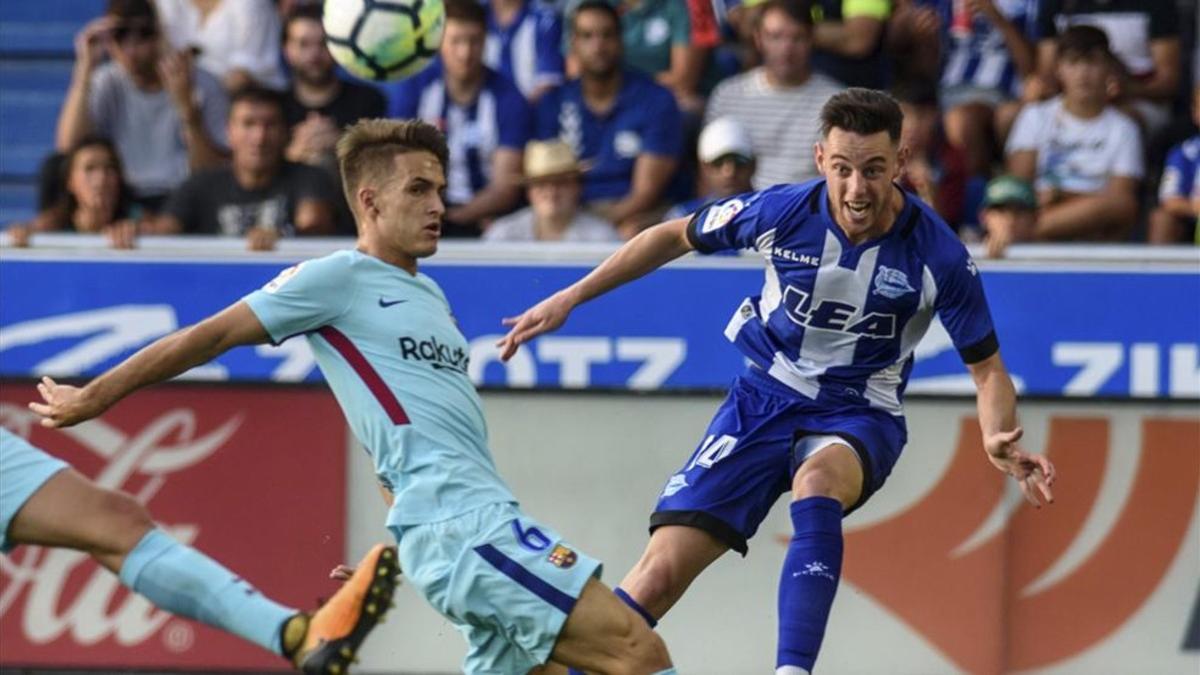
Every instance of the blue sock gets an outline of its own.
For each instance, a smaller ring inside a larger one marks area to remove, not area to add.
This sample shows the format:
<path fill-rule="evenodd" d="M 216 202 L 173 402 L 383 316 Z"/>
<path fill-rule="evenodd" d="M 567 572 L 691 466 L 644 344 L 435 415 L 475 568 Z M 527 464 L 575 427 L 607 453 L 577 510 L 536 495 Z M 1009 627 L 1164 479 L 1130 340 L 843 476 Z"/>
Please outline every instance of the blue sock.
<path fill-rule="evenodd" d="M 148 532 L 126 558 L 118 576 L 122 583 L 148 599 L 159 608 L 230 632 L 282 656 L 280 632 L 284 623 L 298 612 L 269 600 L 246 582 L 218 563 L 202 553 L 177 541 L 160 529 L 155 528 Z"/>
<path fill-rule="evenodd" d="M 792 502 L 790 508 L 794 531 L 785 559 L 779 587 L 779 634 L 777 652 L 777 667 L 797 666 L 811 673 L 821 644 L 840 576 L 843 552 L 842 524 L 843 510 L 839 501 L 825 497 L 811 497 Z"/>
<path fill-rule="evenodd" d="M 623 589 L 617 586 L 614 590 L 614 594 L 643 618 L 651 628 L 656 628 L 658 621 Z"/>
<path fill-rule="evenodd" d="M 655 628 L 658 622 L 652 615 L 635 600 L 623 589 L 617 587 L 612 590 L 616 596 L 642 617 L 651 628 Z M 583 675 L 582 671 L 577 670 L 573 668 L 568 668 L 568 675 Z M 669 669 L 653 675 L 675 675 L 674 669 Z"/>

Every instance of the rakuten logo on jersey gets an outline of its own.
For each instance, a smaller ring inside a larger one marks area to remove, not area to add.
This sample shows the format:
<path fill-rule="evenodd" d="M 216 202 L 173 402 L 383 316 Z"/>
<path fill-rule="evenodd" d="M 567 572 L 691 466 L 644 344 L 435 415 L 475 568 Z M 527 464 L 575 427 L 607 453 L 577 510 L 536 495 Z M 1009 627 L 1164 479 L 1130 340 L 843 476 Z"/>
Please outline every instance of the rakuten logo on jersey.
<path fill-rule="evenodd" d="M 441 343 L 435 336 L 421 341 L 406 336 L 398 339 L 402 357 L 409 360 L 427 362 L 434 368 L 440 370 L 448 370 L 466 375 L 469 361 L 469 354 L 462 348 Z"/>

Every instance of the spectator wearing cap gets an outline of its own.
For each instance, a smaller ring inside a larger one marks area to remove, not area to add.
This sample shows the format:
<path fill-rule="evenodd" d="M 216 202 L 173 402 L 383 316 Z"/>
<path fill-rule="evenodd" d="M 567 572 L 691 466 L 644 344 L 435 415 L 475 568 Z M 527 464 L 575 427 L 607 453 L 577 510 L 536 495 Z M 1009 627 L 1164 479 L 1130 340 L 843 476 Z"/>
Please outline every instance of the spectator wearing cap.
<path fill-rule="evenodd" d="M 1037 219 L 1037 200 L 1032 186 L 1026 181 L 1011 175 L 1002 175 L 990 181 L 987 185 L 980 215 L 980 221 L 986 235 L 987 256 L 995 258 L 1002 257 L 1012 243 L 1031 241 L 1035 238 Z"/>
<path fill-rule="evenodd" d="M 511 211 L 520 201 L 522 152 L 530 137 L 532 117 L 528 103 L 510 80 L 484 64 L 483 55 L 487 32 L 487 12 L 474 0 L 447 0 L 445 25 L 438 61 L 418 74 L 402 81 L 393 89 L 389 110 L 390 117 L 423 119 L 445 132 L 450 159 L 446 168 L 446 213 L 443 234 L 450 237 L 479 237 L 486 221 Z"/>
<path fill-rule="evenodd" d="M 251 83 L 282 91 L 286 86 L 286 80 L 279 57 L 281 43 L 280 16 L 271 0 L 155 0 L 167 39 L 175 49 L 194 51 L 199 66 L 221 80 L 228 92 L 233 92 Z"/>
<path fill-rule="evenodd" d="M 755 34 L 755 43 L 762 57 L 763 65 L 722 82 L 714 91 L 707 110 L 707 121 L 723 117 L 735 118 L 749 132 L 757 162 L 757 170 L 754 176 L 754 189 L 764 189 L 776 184 L 801 182 L 818 176 L 817 169 L 812 159 L 814 146 L 818 142 L 820 110 L 828 99 L 843 88 L 825 76 L 811 72 L 809 60 L 813 34 L 812 19 L 799 5 L 783 0 L 771 0 L 764 5 Z"/>
<path fill-rule="evenodd" d="M 1059 57 L 1056 74 L 1063 87 L 1061 96 L 1023 108 L 1007 143 L 1007 171 L 1035 184 L 1040 206 L 1034 238 L 1045 241 L 1080 240 L 1089 241 L 1123 239 L 1137 220 L 1139 182 L 1144 173 L 1140 132 L 1137 123 L 1108 103 L 1106 89 L 1111 73 L 1112 60 L 1105 33 L 1096 27 L 1079 25 L 1068 28 L 1059 38 L 1057 50 Z"/>
<path fill-rule="evenodd" d="M 598 242 L 619 241 L 618 235 L 611 223 L 580 209 L 583 168 L 568 144 L 558 140 L 529 142 L 525 151 L 524 166 L 526 193 L 530 206 L 494 221 L 482 237 L 488 241 L 551 241 Z"/>
<path fill-rule="evenodd" d="M 75 38 L 76 60 L 68 90 L 57 123 L 55 146 L 58 153 L 66 153 L 88 136 L 97 135 L 110 139 L 118 151 L 136 202 L 151 211 L 158 210 L 167 194 L 186 179 L 191 171 L 222 165 L 226 159 L 224 131 L 229 101 L 218 79 L 200 68 L 194 67 L 189 52 L 171 52 L 162 37 L 154 5 L 148 0 L 109 0 L 105 15 L 88 23 Z M 103 63 L 105 53 L 111 60 Z"/>
<path fill-rule="evenodd" d="M 1148 242 L 1158 244 L 1168 244 L 1192 241 L 1200 243 L 1200 230 L 1197 226 L 1198 205 L 1194 199 L 1196 186 L 1200 184 L 1200 134 L 1197 134 L 1171 149 L 1167 157 L 1159 187 L 1159 206 L 1149 215 Z M 1193 90 L 1192 114 L 1194 122 L 1200 127 L 1200 85 Z"/>
<path fill-rule="evenodd" d="M 572 15 L 570 49 L 581 75 L 546 93 L 537 106 L 536 136 L 540 139 L 560 138 L 590 167 L 583 180 L 583 199 L 587 207 L 619 227 L 623 235 L 631 236 L 666 210 L 665 195 L 682 153 L 682 119 L 672 93 L 642 73 L 622 67 L 621 23 L 615 9 L 603 0 L 584 0 Z"/>
<path fill-rule="evenodd" d="M 701 132 L 698 144 L 698 157 L 700 164 L 700 197 L 677 204 L 663 218 L 667 220 L 690 215 L 709 202 L 739 194 L 752 191 L 756 162 L 752 143 L 749 134 L 737 120 L 731 117 L 724 117 L 711 121 Z"/>

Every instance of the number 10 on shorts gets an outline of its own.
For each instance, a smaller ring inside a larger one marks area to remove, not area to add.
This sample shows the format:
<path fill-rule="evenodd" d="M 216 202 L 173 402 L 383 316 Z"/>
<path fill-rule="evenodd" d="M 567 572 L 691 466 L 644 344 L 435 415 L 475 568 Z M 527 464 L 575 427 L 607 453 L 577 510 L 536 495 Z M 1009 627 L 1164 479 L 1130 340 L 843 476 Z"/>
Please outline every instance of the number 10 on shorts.
<path fill-rule="evenodd" d="M 697 466 L 708 468 L 731 454 L 737 442 L 737 438 L 727 435 L 717 436 L 709 435 L 701 445 L 695 456 L 684 471 L 688 471 Z"/>

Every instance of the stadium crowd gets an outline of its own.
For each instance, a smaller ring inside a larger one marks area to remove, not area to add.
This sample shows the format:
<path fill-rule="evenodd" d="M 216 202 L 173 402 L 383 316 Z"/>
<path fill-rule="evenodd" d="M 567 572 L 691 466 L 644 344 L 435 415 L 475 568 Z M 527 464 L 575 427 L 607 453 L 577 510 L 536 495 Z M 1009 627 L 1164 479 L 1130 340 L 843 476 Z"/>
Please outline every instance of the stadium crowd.
<path fill-rule="evenodd" d="M 447 0 L 444 37 L 438 58 L 414 77 L 377 86 L 341 74 L 325 45 L 319 1 L 297 0 L 109 0 L 107 11 L 77 33 L 75 66 L 58 119 L 54 149 L 42 168 L 37 218 L 8 230 L 19 245 L 34 231 L 105 232 L 115 248 L 133 247 L 140 236 L 187 234 L 243 237 L 250 249 L 269 250 L 280 237 L 354 235 L 354 225 L 338 182 L 334 149 L 340 129 L 363 117 L 423 118 L 446 132 L 450 151 L 444 236 L 501 241 L 606 241 L 627 238 L 667 215 L 684 216 L 711 199 L 816 177 L 812 147 L 818 139 L 818 112 L 828 98 L 850 85 L 886 89 L 902 104 L 908 158 L 900 184 L 928 201 L 966 241 L 985 241 L 989 255 L 1001 256 L 1010 243 L 1032 241 L 1200 242 L 1196 223 L 1200 200 L 1200 91 L 1194 4 L 1170 0 L 679 0 Z"/>

